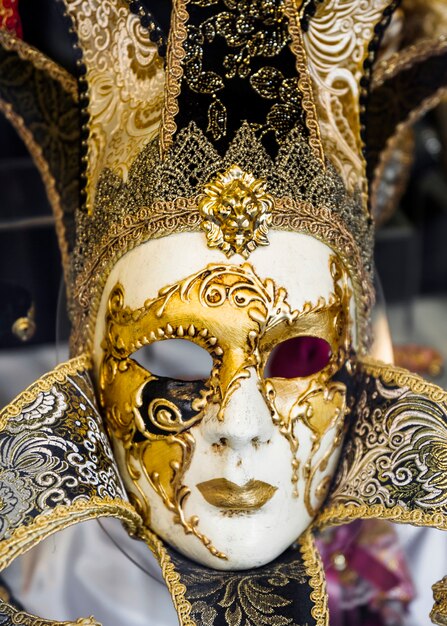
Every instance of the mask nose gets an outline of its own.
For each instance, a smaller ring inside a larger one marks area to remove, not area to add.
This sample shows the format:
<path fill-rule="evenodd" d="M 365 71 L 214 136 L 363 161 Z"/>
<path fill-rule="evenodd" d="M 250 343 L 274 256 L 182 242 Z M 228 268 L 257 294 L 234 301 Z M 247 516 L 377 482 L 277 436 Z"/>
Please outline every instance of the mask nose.
<path fill-rule="evenodd" d="M 257 448 L 261 444 L 266 443 L 271 439 L 275 427 L 273 423 L 270 411 L 259 388 L 259 383 L 255 369 L 249 368 L 250 377 L 239 380 L 240 386 L 232 394 L 223 412 L 223 419 L 219 419 L 215 416 L 202 421 L 202 432 L 204 437 L 209 443 L 239 451 L 247 447 Z"/>

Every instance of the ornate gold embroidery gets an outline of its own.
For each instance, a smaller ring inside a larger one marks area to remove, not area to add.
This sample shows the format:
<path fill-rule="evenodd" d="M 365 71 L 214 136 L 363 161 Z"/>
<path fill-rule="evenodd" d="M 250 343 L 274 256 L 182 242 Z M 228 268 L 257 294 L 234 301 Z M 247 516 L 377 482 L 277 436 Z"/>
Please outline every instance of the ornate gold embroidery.
<path fill-rule="evenodd" d="M 375 25 L 382 19 L 383 12 L 390 3 L 389 0 L 379 0 L 375 2 L 367 2 L 331 0 L 318 5 L 316 13 L 309 22 L 309 29 L 303 36 L 310 72 L 315 84 L 316 106 L 325 155 L 329 155 L 338 171 L 342 176 L 349 191 L 360 190 L 365 191 L 365 165 L 362 155 L 362 145 L 360 136 L 359 97 L 360 80 L 363 75 L 363 63 L 368 53 L 368 45 L 373 38 Z M 366 195 L 364 195 L 364 207 L 366 211 Z"/>
<path fill-rule="evenodd" d="M 202 227 L 206 232 L 209 248 L 219 247 L 228 257 L 234 254 L 240 254 L 246 258 L 259 245 L 268 245 L 267 232 L 272 220 L 273 197 L 265 191 L 266 182 L 242 171 L 239 167 L 234 165 L 222 174 L 218 174 L 216 178 L 204 187 L 204 197 L 200 200 L 198 208 L 203 218 Z"/>
<path fill-rule="evenodd" d="M 0 432 L 6 428 L 10 417 L 19 415 L 24 406 L 34 401 L 38 393 L 48 391 L 56 383 L 62 384 L 66 381 L 68 376 L 84 371 L 90 367 L 90 358 L 84 354 L 59 365 L 51 372 L 47 374 L 31 385 L 9 404 L 0 412 Z"/>
<path fill-rule="evenodd" d="M 260 113 L 247 121 L 262 135 L 272 134 L 279 144 L 297 123 L 304 129 L 302 99 L 299 78 L 292 72 L 286 73 L 286 63 L 279 69 L 275 65 L 280 54 L 290 55 L 288 48 L 289 36 L 287 19 L 284 12 L 284 0 L 280 0 L 278 6 L 263 2 L 247 5 L 224 0 L 219 8 L 213 0 L 189 0 L 192 18 L 186 25 L 184 20 L 176 20 L 179 30 L 184 36 L 182 62 L 182 83 L 180 93 L 185 88 L 195 94 L 200 94 L 203 101 L 202 108 L 209 124 L 204 124 L 203 128 L 215 142 L 227 136 L 227 127 L 235 125 L 232 119 L 238 110 L 228 105 L 226 98 L 227 88 L 232 89 L 232 79 L 247 80 L 254 93 L 262 98 L 260 107 L 253 106 L 252 113 Z M 178 2 L 179 16 L 186 11 L 186 3 Z M 217 46 L 219 52 L 215 54 L 209 52 L 210 46 Z M 220 54 L 221 42 L 225 45 L 225 51 Z M 206 9 L 212 6 L 214 10 L 212 14 Z M 236 128 L 242 120 L 237 119 Z M 258 69 L 259 62 L 265 64 Z M 175 54 L 174 61 L 179 57 Z"/>
<path fill-rule="evenodd" d="M 310 585 L 313 589 L 311 596 L 314 605 L 311 611 L 312 615 L 316 621 L 316 626 L 328 626 L 329 622 L 328 605 L 328 601 L 326 589 L 326 584 L 323 565 L 320 557 L 315 545 L 311 531 L 308 531 L 300 538 L 299 543 L 306 571 L 310 579 Z"/>
<path fill-rule="evenodd" d="M 16 558 L 24 553 L 44 539 L 56 532 L 79 522 L 104 516 L 113 516 L 125 522 L 131 534 L 137 534 L 142 521 L 140 517 L 131 505 L 119 498 L 114 499 L 107 497 L 94 496 L 88 500 L 79 500 L 69 505 L 59 505 L 50 511 L 46 511 L 35 518 L 29 526 L 22 526 L 15 530 L 10 537 L 0 543 L 0 571 L 5 568 Z"/>
<path fill-rule="evenodd" d="M 445 417 L 447 410 L 447 392 L 402 369 L 369 360 L 359 362 L 355 376 L 359 377 L 358 386 L 363 390 L 352 409 L 353 415 L 352 430 L 342 456 L 327 508 L 320 513 L 317 524 L 340 523 L 354 519 L 375 516 L 414 524 L 447 528 L 447 495 L 445 473 L 447 466 L 445 451 L 446 432 Z"/>
<path fill-rule="evenodd" d="M 439 513 L 425 512 L 419 509 L 409 510 L 399 505 L 394 505 L 391 509 L 381 504 L 354 504 L 348 503 L 344 504 L 330 505 L 322 509 L 314 525 L 317 528 L 324 528 L 328 526 L 341 525 L 359 519 L 365 519 L 378 518 L 400 523 L 407 523 L 416 526 L 433 527 L 442 530 L 447 530 L 447 520 L 445 514 Z"/>
<path fill-rule="evenodd" d="M 301 104 L 306 113 L 306 126 L 309 131 L 309 144 L 312 148 L 316 156 L 324 166 L 325 161 L 323 148 L 318 121 L 317 114 L 307 60 L 299 20 L 298 8 L 293 0 L 286 0 L 285 5 L 285 13 L 289 20 L 289 31 L 292 38 L 291 48 L 296 58 L 296 65 L 299 78 L 299 87 L 303 96 Z"/>
<path fill-rule="evenodd" d="M 150 41 L 147 31 L 142 27 L 138 16 L 130 12 L 126 0 L 104 0 L 99 3 L 95 0 L 64 0 L 69 14 L 74 22 L 87 71 L 89 102 L 89 126 L 87 173 L 87 206 L 90 213 L 94 212 L 95 190 L 98 179 L 104 168 L 109 168 L 122 176 L 126 180 L 130 166 L 143 147 L 158 133 L 163 99 L 164 75 L 162 60 L 158 55 L 157 45 Z"/>

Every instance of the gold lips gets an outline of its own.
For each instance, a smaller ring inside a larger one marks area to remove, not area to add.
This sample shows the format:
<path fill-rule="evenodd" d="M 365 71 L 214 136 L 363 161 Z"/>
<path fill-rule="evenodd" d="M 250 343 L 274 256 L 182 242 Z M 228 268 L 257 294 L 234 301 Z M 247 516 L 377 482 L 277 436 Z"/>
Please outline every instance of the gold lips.
<path fill-rule="evenodd" d="M 272 498 L 277 488 L 267 483 L 252 479 L 243 486 L 240 486 L 224 478 L 218 478 L 197 484 L 197 487 L 207 502 L 216 507 L 228 511 L 252 511 L 261 508 L 266 502 Z"/>

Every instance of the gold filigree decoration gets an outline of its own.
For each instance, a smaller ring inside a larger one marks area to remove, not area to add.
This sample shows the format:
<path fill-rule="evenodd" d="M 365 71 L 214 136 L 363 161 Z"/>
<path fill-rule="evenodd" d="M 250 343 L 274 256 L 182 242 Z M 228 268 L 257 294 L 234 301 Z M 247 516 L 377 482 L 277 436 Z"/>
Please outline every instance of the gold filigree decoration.
<path fill-rule="evenodd" d="M 141 25 L 139 16 L 131 13 L 126 0 L 104 0 L 100 3 L 95 0 L 64 0 L 68 14 L 72 17 L 87 71 L 89 105 L 87 175 L 87 207 L 91 214 L 94 209 L 96 183 L 103 169 L 108 168 L 122 176 L 126 181 L 131 164 L 146 144 L 158 133 L 162 109 L 164 85 L 164 73 L 162 60 L 158 54 L 157 45 L 150 40 L 148 31 Z"/>
<path fill-rule="evenodd" d="M 25 406 L 33 402 L 39 393 L 47 391 L 51 389 L 55 383 L 63 384 L 69 376 L 89 369 L 91 364 L 90 357 L 84 354 L 59 365 L 53 370 L 32 384 L 0 412 L 0 433 L 7 425 L 10 417 L 19 415 Z"/>
<path fill-rule="evenodd" d="M 79 522 L 100 517 L 108 516 L 116 517 L 125 523 L 131 534 L 136 534 L 142 522 L 140 517 L 129 503 L 117 498 L 93 496 L 87 500 L 79 500 L 69 505 L 58 505 L 51 510 L 38 515 L 29 525 L 17 528 L 8 539 L 0 542 L 0 571 L 7 567 L 15 559 L 54 533 Z"/>
<path fill-rule="evenodd" d="M 240 266 L 212 265 L 180 282 L 162 289 L 156 299 L 148 301 L 141 309 L 134 310 L 124 306 L 124 291 L 121 285 L 115 286 L 109 297 L 105 337 L 102 345 L 104 354 L 100 369 L 100 402 L 104 409 L 107 423 L 115 442 L 124 451 L 118 453 L 118 461 L 123 458 L 125 472 L 129 478 L 128 489 L 138 491 L 139 509 L 147 512 L 145 521 L 149 525 L 149 502 L 142 486 L 143 476 L 186 533 L 193 533 L 215 557 L 226 558 L 198 529 L 199 520 L 195 517 L 187 520 L 182 509 L 191 491 L 183 483 L 183 477 L 190 464 L 195 445 L 193 432 L 185 430 L 201 419 L 210 405 L 218 408 L 218 418 L 223 420 L 223 414 L 230 397 L 239 387 L 240 379 L 248 375 L 248 368 L 255 365 L 254 342 L 271 311 L 279 311 L 272 280 L 263 281 L 257 277 L 250 265 Z M 172 399 L 157 398 L 149 403 L 146 423 L 141 412 L 143 387 L 157 379 L 129 356 L 144 345 L 174 337 L 185 337 L 209 351 L 215 360 L 208 383 L 191 399 L 192 417 L 185 419 L 174 405 Z M 234 320 L 231 324 L 232 332 L 221 336 L 221 328 L 228 326 L 228 320 Z M 166 431 L 166 435 L 151 432 L 153 425 Z M 154 412 L 161 409 L 168 413 L 161 420 Z M 167 418 L 170 428 L 162 429 Z"/>
<path fill-rule="evenodd" d="M 328 599 L 323 564 L 320 556 L 316 548 L 313 536 L 311 531 L 306 531 L 299 540 L 299 544 L 307 575 L 309 576 L 309 583 L 313 590 L 310 596 L 314 605 L 310 611 L 316 622 L 316 626 L 329 626 Z"/>
<path fill-rule="evenodd" d="M 10 605 L 0 601 L 0 618 L 8 617 L 10 621 L 8 622 L 11 626 L 15 625 L 20 626 L 102 626 L 92 616 L 88 618 L 80 618 L 74 622 L 70 621 L 59 622 L 57 621 L 42 619 L 35 616 L 19 610 Z"/>
<path fill-rule="evenodd" d="M 326 509 L 322 511 L 316 525 L 338 524 L 360 518 L 381 517 L 394 521 L 447 529 L 447 496 L 445 476 L 445 415 L 447 411 L 447 392 L 405 370 L 368 359 L 358 363 L 356 375 L 363 391 L 353 408 L 353 429 L 344 451 Z"/>
<path fill-rule="evenodd" d="M 139 310 L 124 306 L 125 292 L 118 283 L 109 295 L 102 359 L 99 374 L 100 399 L 129 491 L 135 494 L 146 523 L 150 525 L 150 506 L 147 485 L 151 487 L 186 533 L 193 533 L 215 557 L 225 558 L 199 530 L 197 516 L 186 520 L 183 510 L 191 490 L 183 483 L 184 474 L 190 465 L 195 446 L 193 426 L 207 414 L 223 421 L 230 397 L 239 389 L 241 379 L 251 376 L 255 368 L 262 381 L 265 363 L 272 348 L 279 342 L 291 336 L 311 333 L 328 341 L 334 353 L 329 365 L 318 375 L 317 386 L 313 378 L 305 381 L 304 389 L 294 388 L 288 395 L 294 398 L 289 413 L 301 418 L 315 435 L 307 480 L 312 483 L 318 470 L 323 473 L 340 443 L 345 412 L 345 386 L 329 380 L 344 361 L 350 342 L 349 304 L 351 296 L 346 274 L 336 257 L 330 257 L 330 267 L 335 290 L 328 303 L 306 304 L 301 311 L 291 311 L 285 288 L 277 288 L 271 279 L 260 280 L 250 265 L 211 265 L 178 283 L 162 288 L 157 298 L 147 301 Z M 198 388 L 187 387 L 192 409 L 184 415 L 165 386 L 162 392 L 153 384 L 159 379 L 129 357 L 144 345 L 175 337 L 183 337 L 205 348 L 213 356 L 213 366 L 208 381 Z M 282 389 L 276 389 L 282 379 L 269 379 L 276 395 L 273 400 L 266 387 L 266 398 L 275 407 L 273 419 L 291 445 L 293 473 L 292 483 L 299 469 L 294 454 L 299 450 L 293 433 L 292 418 L 287 421 L 277 401 Z M 336 431 L 333 443 L 314 468 L 312 462 L 319 449 L 323 435 L 332 428 Z M 316 488 L 317 497 L 320 501 L 324 494 L 322 488 Z"/>
<path fill-rule="evenodd" d="M 277 340 L 274 333 L 269 340 L 269 325 L 273 329 L 285 316 L 291 327 L 292 336 L 310 335 L 324 339 L 331 347 L 332 355 L 327 365 L 320 371 L 313 375 L 303 379 L 267 379 L 265 385 L 265 394 L 272 411 L 272 419 L 288 442 L 292 455 L 292 482 L 294 486 L 293 496 L 297 497 L 300 465 L 298 458 L 299 442 L 295 432 L 296 423 L 301 420 L 311 432 L 311 449 L 302 471 L 305 482 L 304 502 L 310 516 L 315 517 L 316 509 L 311 502 L 311 490 L 316 476 L 327 469 L 330 460 L 340 446 L 344 429 L 344 419 L 348 412 L 346 404 L 346 386 L 342 383 L 330 381 L 332 377 L 345 362 L 350 343 L 350 318 L 349 307 L 352 294 L 346 273 L 337 257 L 331 256 L 330 261 L 331 275 L 334 281 L 334 291 L 327 302 L 322 298 L 314 305 L 309 302 L 304 305 L 301 311 L 291 311 L 285 300 L 285 292 L 279 293 L 274 308 L 275 313 L 267 322 L 266 338 L 261 341 L 261 349 L 264 353 L 264 358 L 261 362 L 261 371 L 265 366 L 265 360 Z M 330 430 L 335 431 L 331 444 L 317 463 L 314 462 L 324 436 Z M 324 487 L 328 481 L 321 481 L 313 494 L 320 504 L 326 494 Z M 287 331 L 282 330 L 281 339 L 287 338 Z"/>
<path fill-rule="evenodd" d="M 240 254 L 246 259 L 257 246 L 268 245 L 268 229 L 272 222 L 272 209 L 274 204 L 272 196 L 266 192 L 266 180 L 256 179 L 253 175 L 243 171 L 240 167 L 233 165 L 226 172 L 218 174 L 216 178 L 208 183 L 203 190 L 204 195 L 199 202 L 198 208 L 203 218 L 202 227 L 206 234 L 209 248 L 218 248 L 229 257 L 234 254 Z"/>
<path fill-rule="evenodd" d="M 432 586 L 434 601 L 434 605 L 430 613 L 430 618 L 433 623 L 439 626 L 447 626 L 447 575 L 440 581 L 439 581 Z"/>

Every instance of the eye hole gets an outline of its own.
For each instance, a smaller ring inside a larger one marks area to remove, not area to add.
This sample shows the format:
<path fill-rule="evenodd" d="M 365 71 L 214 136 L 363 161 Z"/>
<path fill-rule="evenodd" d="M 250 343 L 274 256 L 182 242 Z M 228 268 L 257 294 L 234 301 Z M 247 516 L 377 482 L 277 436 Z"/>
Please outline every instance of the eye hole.
<path fill-rule="evenodd" d="M 211 355 L 203 348 L 196 344 L 186 339 L 169 339 L 158 341 L 142 348 L 132 354 L 132 358 L 142 366 L 156 376 L 185 381 L 204 380 L 208 379 L 212 370 L 213 362 Z"/>
<path fill-rule="evenodd" d="M 301 336 L 286 340 L 275 347 L 272 351 L 267 362 L 264 372 L 265 377 L 295 378 L 302 377 L 306 377 L 316 373 L 324 368 L 329 362 L 331 355 L 331 348 L 328 342 L 321 338 L 310 336 Z"/>

